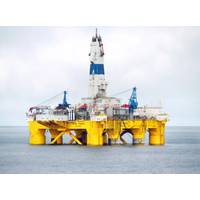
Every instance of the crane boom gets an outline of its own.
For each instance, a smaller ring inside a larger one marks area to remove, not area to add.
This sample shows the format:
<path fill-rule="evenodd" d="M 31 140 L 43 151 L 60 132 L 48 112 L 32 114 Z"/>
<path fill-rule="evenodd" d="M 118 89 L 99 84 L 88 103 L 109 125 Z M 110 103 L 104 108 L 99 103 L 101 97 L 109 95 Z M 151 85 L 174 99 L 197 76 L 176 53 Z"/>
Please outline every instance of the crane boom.
<path fill-rule="evenodd" d="M 136 92 L 136 88 L 135 86 L 132 90 L 132 92 L 131 96 L 129 100 L 129 113 L 133 113 L 134 109 L 137 109 L 138 105 L 137 96 Z"/>

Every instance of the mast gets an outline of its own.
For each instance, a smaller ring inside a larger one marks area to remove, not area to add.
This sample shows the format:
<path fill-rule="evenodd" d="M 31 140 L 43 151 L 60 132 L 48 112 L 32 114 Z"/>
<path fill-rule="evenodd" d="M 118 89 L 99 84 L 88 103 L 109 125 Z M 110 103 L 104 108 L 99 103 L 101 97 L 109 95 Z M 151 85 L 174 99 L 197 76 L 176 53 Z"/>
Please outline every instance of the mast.
<path fill-rule="evenodd" d="M 89 81 L 89 96 L 93 98 L 106 96 L 107 83 L 105 79 L 104 62 L 104 51 L 103 46 L 102 39 L 100 35 L 98 35 L 98 31 L 96 27 L 96 31 L 95 36 L 92 37 L 92 39 L 90 47 L 90 54 L 89 52 L 90 60 Z"/>

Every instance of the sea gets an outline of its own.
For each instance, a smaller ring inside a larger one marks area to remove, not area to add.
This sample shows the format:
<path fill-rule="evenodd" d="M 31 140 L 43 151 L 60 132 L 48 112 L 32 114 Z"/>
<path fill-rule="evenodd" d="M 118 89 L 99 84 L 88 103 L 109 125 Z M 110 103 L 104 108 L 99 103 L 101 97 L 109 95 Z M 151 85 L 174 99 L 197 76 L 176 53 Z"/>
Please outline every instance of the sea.
<path fill-rule="evenodd" d="M 116 145 L 96 147 L 73 145 L 29 145 L 29 132 L 27 127 L 11 127 L 0 127 L 0 173 L 3 174 L 200 174 L 200 127 L 166 127 L 165 135 L 166 143 L 162 146 L 152 146 L 148 144 L 148 135 L 145 136 L 145 145 L 133 145 L 129 144 L 125 145 Z"/>

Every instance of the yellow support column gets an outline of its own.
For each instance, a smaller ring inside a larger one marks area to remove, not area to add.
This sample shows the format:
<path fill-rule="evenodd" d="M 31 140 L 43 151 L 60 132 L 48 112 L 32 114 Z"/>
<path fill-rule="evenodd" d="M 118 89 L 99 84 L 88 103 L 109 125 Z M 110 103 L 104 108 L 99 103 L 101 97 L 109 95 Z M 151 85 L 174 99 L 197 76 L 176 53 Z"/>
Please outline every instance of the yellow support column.
<path fill-rule="evenodd" d="M 145 131 L 146 131 L 144 127 L 142 127 L 138 128 L 132 129 L 133 139 L 133 144 L 143 144 L 144 142 Z"/>
<path fill-rule="evenodd" d="M 45 144 L 46 140 L 45 135 L 45 129 L 41 127 L 42 126 L 35 121 L 30 121 L 29 124 L 30 137 L 29 138 L 29 143 L 33 145 L 38 145 Z"/>
<path fill-rule="evenodd" d="M 115 129 L 110 129 L 106 132 L 108 132 L 108 145 L 112 145 L 113 143 L 116 139 L 117 138 L 118 140 L 118 135 L 120 134 L 115 134 L 117 133 L 113 130 Z"/>
<path fill-rule="evenodd" d="M 91 121 L 88 125 L 87 130 L 87 145 L 103 145 L 103 130 L 102 126 L 100 122 Z"/>
<path fill-rule="evenodd" d="M 165 122 L 161 121 L 162 122 L 156 122 L 158 123 L 157 128 L 150 128 L 149 131 L 149 144 L 152 145 L 164 145 L 165 141 L 164 128 L 165 130 Z"/>
<path fill-rule="evenodd" d="M 58 135 L 62 132 L 60 132 L 55 129 L 50 129 L 51 139 L 51 143 Z M 60 136 L 54 144 L 62 144 L 63 142 L 62 135 L 61 138 Z"/>
<path fill-rule="evenodd" d="M 161 144 L 161 140 L 159 128 L 150 128 L 149 131 L 149 144 L 152 145 L 160 145 Z"/>
<path fill-rule="evenodd" d="M 122 130 L 121 123 L 121 121 L 119 120 L 112 120 L 114 121 L 110 121 L 109 128 L 107 131 L 108 135 L 108 143 L 109 145 L 114 144 L 116 144 L 120 138 L 120 134 Z"/>

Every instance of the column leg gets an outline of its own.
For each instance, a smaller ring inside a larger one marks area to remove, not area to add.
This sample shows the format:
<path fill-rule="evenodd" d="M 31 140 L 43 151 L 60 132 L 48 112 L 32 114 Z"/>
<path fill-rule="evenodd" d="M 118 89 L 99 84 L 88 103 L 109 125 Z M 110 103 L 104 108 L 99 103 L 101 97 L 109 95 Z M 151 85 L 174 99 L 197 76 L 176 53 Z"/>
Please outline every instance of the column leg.
<path fill-rule="evenodd" d="M 159 128 L 150 128 L 149 131 L 149 144 L 152 145 L 160 145 L 161 143 L 161 136 Z"/>
<path fill-rule="evenodd" d="M 143 144 L 144 142 L 145 130 L 143 127 L 141 128 L 132 129 L 133 139 L 133 144 Z"/>
<path fill-rule="evenodd" d="M 87 145 L 101 145 L 99 146 L 103 145 L 103 129 L 100 123 L 101 122 L 94 122 L 90 121 L 92 122 L 88 125 L 87 132 Z"/>
<path fill-rule="evenodd" d="M 45 144 L 46 140 L 45 133 L 45 129 L 41 129 L 39 124 L 37 122 L 33 121 L 32 121 L 30 122 L 29 123 L 29 129 L 30 133 L 29 142 L 30 144 L 35 145 Z"/>

